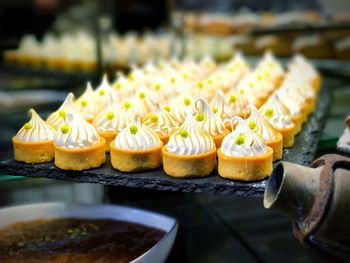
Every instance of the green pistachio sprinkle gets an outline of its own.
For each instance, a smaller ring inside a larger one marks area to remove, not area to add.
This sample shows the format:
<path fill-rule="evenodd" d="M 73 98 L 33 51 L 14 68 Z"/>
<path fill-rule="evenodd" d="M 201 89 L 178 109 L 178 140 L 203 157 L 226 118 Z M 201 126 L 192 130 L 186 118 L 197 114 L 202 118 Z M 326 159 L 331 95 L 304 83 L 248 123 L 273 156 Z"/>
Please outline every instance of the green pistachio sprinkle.
<path fill-rule="evenodd" d="M 109 112 L 106 114 L 106 118 L 109 120 L 112 120 L 114 117 L 114 113 L 113 112 Z"/>
<path fill-rule="evenodd" d="M 87 100 L 85 99 L 84 98 L 81 102 L 81 106 L 84 107 L 86 107 L 88 104 Z"/>
<path fill-rule="evenodd" d="M 131 81 L 135 80 L 135 75 L 133 74 L 129 74 L 128 77 L 129 80 Z"/>
<path fill-rule="evenodd" d="M 213 84 L 214 81 L 212 79 L 208 79 L 207 82 L 209 85 Z"/>
<path fill-rule="evenodd" d="M 242 94 L 244 94 L 244 90 L 243 89 L 239 89 L 239 92 Z"/>
<path fill-rule="evenodd" d="M 231 95 L 229 99 L 230 104 L 231 103 L 235 103 L 236 101 L 236 96 L 232 95 Z"/>
<path fill-rule="evenodd" d="M 184 100 L 184 104 L 187 106 L 189 106 L 191 104 L 191 100 L 189 98 L 185 98 Z"/>
<path fill-rule="evenodd" d="M 265 115 L 269 118 L 271 118 L 273 115 L 273 109 L 269 108 L 265 110 Z"/>
<path fill-rule="evenodd" d="M 158 120 L 158 116 L 156 114 L 152 114 L 151 116 L 150 114 L 150 120 L 153 122 L 157 122 Z"/>
<path fill-rule="evenodd" d="M 190 135 L 189 134 L 187 130 L 182 129 L 182 131 L 181 129 L 179 133 L 181 137 L 186 138 Z"/>
<path fill-rule="evenodd" d="M 214 107 L 212 109 L 214 113 L 217 113 L 218 112 L 218 108 Z"/>
<path fill-rule="evenodd" d="M 155 89 L 158 90 L 161 88 L 161 84 L 160 83 L 156 83 L 155 85 Z"/>
<path fill-rule="evenodd" d="M 30 129 L 34 126 L 30 123 L 28 122 L 24 124 L 24 128 L 26 129 Z"/>
<path fill-rule="evenodd" d="M 256 128 L 256 124 L 252 119 L 248 124 L 249 128 L 252 130 L 254 130 Z"/>
<path fill-rule="evenodd" d="M 125 102 L 124 104 L 124 108 L 127 109 L 129 109 L 131 107 L 131 103 L 129 102 Z"/>
<path fill-rule="evenodd" d="M 140 92 L 139 94 L 139 98 L 144 99 L 146 96 L 147 95 L 143 92 Z"/>
<path fill-rule="evenodd" d="M 188 79 L 189 77 L 190 76 L 186 73 L 183 73 L 182 76 L 184 79 Z"/>
<path fill-rule="evenodd" d="M 105 90 L 100 90 L 99 93 L 100 96 L 104 96 L 106 92 Z"/>
<path fill-rule="evenodd" d="M 236 143 L 237 145 L 241 145 L 244 144 L 246 137 L 245 139 L 245 135 L 241 134 L 239 134 L 236 138 L 235 144 Z"/>
<path fill-rule="evenodd" d="M 175 77 L 171 77 L 170 80 L 171 83 L 175 83 L 176 82 L 176 78 Z"/>
<path fill-rule="evenodd" d="M 168 106 L 164 106 L 164 110 L 168 111 L 169 113 L 171 110 L 170 106 L 166 105 Z"/>
<path fill-rule="evenodd" d="M 263 81 L 263 77 L 260 75 L 258 75 L 257 78 L 257 80 L 261 81 L 262 79 Z"/>
<path fill-rule="evenodd" d="M 135 135 L 138 131 L 138 130 L 137 126 L 133 125 L 131 125 L 130 128 L 130 133 Z"/>
<path fill-rule="evenodd" d="M 115 85 L 115 86 L 117 89 L 121 89 L 122 85 L 120 82 L 117 82 Z"/>
<path fill-rule="evenodd" d="M 254 83 L 253 82 L 249 82 L 248 84 L 251 89 L 254 85 Z"/>
<path fill-rule="evenodd" d="M 69 132 L 70 130 L 70 129 L 69 125 L 65 124 L 62 126 L 61 125 L 61 129 L 60 129 L 63 134 L 65 134 Z"/>
<path fill-rule="evenodd" d="M 203 113 L 200 113 L 196 115 L 196 120 L 200 122 L 203 121 L 204 121 L 205 117 Z"/>
<path fill-rule="evenodd" d="M 65 110 L 61 109 L 61 111 L 60 109 L 58 113 L 60 117 L 65 118 L 66 117 L 66 113 Z"/>
<path fill-rule="evenodd" d="M 197 85 L 199 88 L 203 88 L 204 86 L 203 82 L 202 81 L 198 81 L 197 84 Z"/>

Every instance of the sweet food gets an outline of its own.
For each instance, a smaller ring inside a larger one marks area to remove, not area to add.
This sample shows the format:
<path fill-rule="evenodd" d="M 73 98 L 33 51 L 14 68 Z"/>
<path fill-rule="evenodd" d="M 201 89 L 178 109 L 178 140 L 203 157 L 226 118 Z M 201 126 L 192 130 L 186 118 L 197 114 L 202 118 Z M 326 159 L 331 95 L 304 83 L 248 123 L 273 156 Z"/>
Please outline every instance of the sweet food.
<path fill-rule="evenodd" d="M 166 174 L 173 177 L 183 178 L 192 177 L 201 177 L 208 176 L 214 170 L 216 163 L 216 149 L 215 144 L 211 136 L 202 128 L 200 126 L 191 112 L 188 112 L 186 119 L 176 132 L 171 135 L 169 139 L 168 144 L 162 147 L 163 163 L 163 167 Z"/>
<path fill-rule="evenodd" d="M 116 136 L 115 140 L 111 142 L 110 147 L 111 163 L 114 168 L 123 172 L 138 172 L 156 169 L 160 167 L 162 163 L 161 149 L 163 144 L 156 132 L 147 126 L 141 124 L 140 117 L 136 115 L 132 122 L 127 126 Z"/>
<path fill-rule="evenodd" d="M 78 111 L 82 114 L 85 120 L 91 123 L 99 112 L 100 108 L 97 102 L 96 97 L 90 82 L 87 82 L 86 88 L 83 94 L 77 99 L 75 103 L 76 103 Z"/>
<path fill-rule="evenodd" d="M 56 130 L 57 130 L 64 124 L 67 113 L 77 112 L 78 111 L 76 105 L 74 101 L 74 95 L 73 93 L 69 93 L 66 98 L 65 100 L 59 108 L 59 109 L 54 112 L 50 114 L 46 121 L 49 125 L 50 125 Z"/>
<path fill-rule="evenodd" d="M 295 128 L 295 124 L 294 124 L 289 110 L 285 104 L 280 100 L 278 94 L 275 92 L 263 106 L 259 110 L 262 116 L 265 116 L 268 121 L 283 135 L 283 148 L 291 148 L 294 144 L 294 139 L 296 131 Z"/>
<path fill-rule="evenodd" d="M 173 131 L 177 129 L 179 125 L 179 123 L 175 116 L 169 111 L 165 110 L 170 108 L 166 107 L 166 106 L 162 108 L 159 104 L 157 104 L 154 111 L 153 111 L 146 116 L 143 120 L 143 124 L 146 125 L 152 129 L 158 134 L 164 145 L 168 142 L 169 138 L 173 132 Z"/>
<path fill-rule="evenodd" d="M 273 161 L 281 160 L 283 152 L 283 138 L 282 134 L 275 129 L 266 119 L 261 116 L 259 112 L 254 105 L 249 105 L 250 111 L 251 111 L 250 116 L 245 120 L 251 130 L 260 136 L 265 141 L 267 146 L 271 147 L 273 150 Z"/>
<path fill-rule="evenodd" d="M 273 168 L 272 164 L 273 156 L 273 152 L 272 148 L 268 147 L 262 138 L 254 132 L 250 130 L 246 122 L 241 117 L 234 117 L 231 121 L 237 121 L 237 125 L 235 129 L 225 137 L 220 148 L 217 150 L 218 158 L 218 172 L 221 177 L 229 179 L 248 181 L 254 181 L 261 180 L 267 177 L 271 174 Z"/>
<path fill-rule="evenodd" d="M 58 130 L 54 138 L 55 158 L 55 165 L 59 168 L 65 170 L 75 170 L 80 171 L 98 167 L 105 163 L 106 158 L 105 153 L 105 141 L 98 133 L 92 125 L 84 120 L 78 113 L 67 113 L 63 125 Z"/>
<path fill-rule="evenodd" d="M 27 163 L 43 163 L 52 161 L 54 158 L 54 148 L 53 143 L 55 134 L 55 130 L 48 124 L 43 120 L 40 117 L 32 108 L 29 112 L 31 113 L 31 117 L 30 121 L 25 124 L 12 139 L 14 152 L 14 160 L 21 161 Z"/>
<path fill-rule="evenodd" d="M 223 139 L 229 132 L 229 131 L 225 126 L 220 116 L 220 112 L 216 112 L 219 110 L 217 108 L 211 109 L 206 100 L 202 98 L 197 98 L 194 104 L 197 111 L 196 119 L 203 129 L 209 133 L 212 137 L 217 148 L 219 148 Z"/>

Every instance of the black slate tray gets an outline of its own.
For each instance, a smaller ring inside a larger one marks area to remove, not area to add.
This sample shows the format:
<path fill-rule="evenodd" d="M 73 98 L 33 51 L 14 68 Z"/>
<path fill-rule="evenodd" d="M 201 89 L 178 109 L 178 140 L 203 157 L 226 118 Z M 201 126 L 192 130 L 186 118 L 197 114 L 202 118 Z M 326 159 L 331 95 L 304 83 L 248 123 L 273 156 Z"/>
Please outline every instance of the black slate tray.
<path fill-rule="evenodd" d="M 106 185 L 113 185 L 149 189 L 178 191 L 187 192 L 232 195 L 259 197 L 263 195 L 266 183 L 266 180 L 255 182 L 244 182 L 224 179 L 218 176 L 216 171 L 212 173 L 209 177 L 197 179 L 178 179 L 167 176 L 162 169 L 148 172 L 130 174 L 117 171 L 113 169 L 110 163 L 108 154 L 106 164 L 99 168 L 81 172 L 71 171 L 66 171 L 56 168 L 53 163 L 31 165 L 17 162 L 12 157 L 12 153 L 8 153 L 0 157 L 0 174 L 25 176 L 30 177 L 43 177 L 60 180 L 85 183 L 96 183 Z M 324 127 L 330 103 L 330 96 L 328 88 L 323 88 L 320 92 L 317 105 L 315 112 L 304 125 L 302 131 L 295 139 L 295 144 L 293 148 L 284 150 L 284 155 L 283 160 L 305 165 L 309 165 L 312 161 L 316 150 L 318 140 Z"/>

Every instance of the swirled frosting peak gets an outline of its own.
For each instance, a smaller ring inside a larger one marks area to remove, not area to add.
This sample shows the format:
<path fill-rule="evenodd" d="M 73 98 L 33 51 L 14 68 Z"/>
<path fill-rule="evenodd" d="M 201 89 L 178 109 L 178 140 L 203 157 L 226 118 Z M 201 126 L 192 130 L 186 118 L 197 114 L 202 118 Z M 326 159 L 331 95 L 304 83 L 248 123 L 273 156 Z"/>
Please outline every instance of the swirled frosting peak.
<path fill-rule="evenodd" d="M 90 82 L 87 82 L 87 85 L 85 90 L 83 94 L 77 99 L 76 104 L 79 111 L 83 116 L 85 120 L 92 120 L 96 116 L 100 109 L 96 100 L 96 98 L 92 87 Z"/>
<path fill-rule="evenodd" d="M 195 155 L 205 153 L 210 151 L 215 148 L 215 144 L 210 134 L 208 133 L 202 128 L 200 126 L 191 112 L 189 111 L 186 118 L 184 122 L 177 131 L 170 136 L 168 143 L 166 147 L 167 151 L 180 155 Z"/>
<path fill-rule="evenodd" d="M 234 130 L 224 138 L 221 146 L 221 150 L 224 155 L 231 156 L 243 156 L 241 157 L 250 156 L 255 156 L 265 154 L 267 151 L 267 146 L 262 138 L 257 134 L 250 129 L 245 121 L 237 116 L 231 119 L 232 122 L 236 121 L 239 123 Z"/>
<path fill-rule="evenodd" d="M 96 96 L 98 104 L 99 104 L 100 108 L 104 108 L 107 105 L 109 98 L 108 94 L 111 92 L 111 87 L 106 74 L 103 77 L 101 84 L 98 87 L 95 91 Z"/>
<path fill-rule="evenodd" d="M 100 136 L 92 125 L 86 121 L 77 113 L 68 113 L 65 119 L 65 124 L 60 127 L 57 132 L 55 136 L 55 144 L 60 147 L 71 149 L 75 149 L 89 147 L 94 145 L 100 143 Z"/>
<path fill-rule="evenodd" d="M 41 118 L 36 112 L 33 108 L 29 112 L 31 113 L 31 117 L 30 121 L 25 124 L 24 125 L 19 131 L 15 137 L 17 140 L 27 142 L 34 142 L 53 141 L 55 133 L 55 130 L 43 120 Z"/>
<path fill-rule="evenodd" d="M 275 140 L 279 139 L 278 138 L 278 132 L 266 119 L 262 117 L 260 113 L 256 108 L 256 107 L 252 105 L 248 105 L 251 111 L 249 118 L 245 121 L 247 122 L 249 128 L 260 136 L 267 142 Z"/>
<path fill-rule="evenodd" d="M 219 115 L 216 115 L 213 110 L 212 110 L 204 98 L 197 98 L 195 102 L 195 107 L 198 112 L 199 112 L 196 118 L 199 123 L 205 131 L 209 132 L 211 136 L 216 136 L 224 134 L 226 130 L 224 124 Z"/>
<path fill-rule="evenodd" d="M 158 103 L 154 111 L 150 113 L 144 118 L 143 123 L 154 130 L 155 131 L 161 136 L 166 136 L 171 134 L 179 125 L 179 123 L 175 116 L 170 112 L 165 109 L 169 109 L 167 108 L 162 108 Z"/>
<path fill-rule="evenodd" d="M 116 137 L 114 142 L 114 146 L 120 149 L 133 150 L 141 150 L 153 148 L 161 145 L 160 139 L 156 132 L 147 126 L 141 124 L 140 116 L 136 115 L 131 123 L 122 130 Z"/>
<path fill-rule="evenodd" d="M 58 110 L 54 112 L 47 118 L 46 122 L 56 129 L 56 130 L 60 128 L 60 126 L 64 124 L 66 115 L 73 112 L 78 112 L 78 111 L 74 102 L 74 95 L 73 93 L 69 93 L 66 98 L 62 105 L 60 106 Z"/>
<path fill-rule="evenodd" d="M 279 99 L 279 97 L 276 92 L 269 98 L 269 99 L 259 110 L 261 114 L 261 115 L 265 116 L 272 125 L 278 130 L 290 127 L 293 125 L 291 114 L 289 110 L 285 104 Z"/>

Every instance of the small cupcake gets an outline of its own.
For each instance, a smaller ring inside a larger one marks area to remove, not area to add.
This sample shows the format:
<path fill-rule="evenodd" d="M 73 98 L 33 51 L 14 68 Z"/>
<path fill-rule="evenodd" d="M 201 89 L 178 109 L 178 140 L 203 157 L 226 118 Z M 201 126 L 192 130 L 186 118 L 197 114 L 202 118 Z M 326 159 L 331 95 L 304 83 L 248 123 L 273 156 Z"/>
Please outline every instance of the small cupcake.
<path fill-rule="evenodd" d="M 179 123 L 174 115 L 169 111 L 167 111 L 167 107 L 163 108 L 158 104 L 157 103 L 155 110 L 147 115 L 143 120 L 143 124 L 144 124 L 152 129 L 158 134 L 164 145 L 168 142 L 170 136 L 173 132 L 175 130 L 179 127 Z"/>
<path fill-rule="evenodd" d="M 294 144 L 294 139 L 296 130 L 295 129 L 295 125 L 292 120 L 290 112 L 286 105 L 280 100 L 278 96 L 275 92 L 270 98 L 259 110 L 262 116 L 265 116 L 270 123 L 282 134 L 283 138 L 283 148 L 291 148 Z"/>
<path fill-rule="evenodd" d="M 104 139 L 100 137 L 98 133 L 92 125 L 84 120 L 78 113 L 67 113 L 65 120 L 65 124 L 60 127 L 55 136 L 54 142 L 55 154 L 55 165 L 59 168 L 65 170 L 75 170 L 80 171 L 99 167 L 104 163 L 106 158 L 105 153 Z"/>
<path fill-rule="evenodd" d="M 209 106 L 207 102 L 202 98 L 198 98 L 195 102 L 195 106 L 198 113 L 196 117 L 196 119 L 203 129 L 209 133 L 212 137 L 214 141 L 217 148 L 219 148 L 223 139 L 229 132 L 229 131 L 225 126 L 219 114 L 214 113 L 214 112 Z M 217 112 L 218 109 L 213 109 Z"/>
<path fill-rule="evenodd" d="M 114 140 L 118 133 L 122 130 L 129 124 L 131 120 L 130 113 L 122 107 L 116 106 L 113 99 L 111 98 L 108 106 L 101 112 L 98 115 L 94 120 L 93 123 L 94 126 L 102 138 L 103 137 L 105 140 L 105 149 L 108 153 L 110 149 L 110 143 Z M 110 97 L 112 97 L 111 95 L 110 93 Z"/>
<path fill-rule="evenodd" d="M 254 181 L 261 180 L 267 177 L 271 174 L 273 168 L 272 164 L 273 156 L 273 149 L 267 146 L 262 138 L 254 132 L 250 130 L 246 122 L 241 118 L 237 116 L 231 120 L 239 122 L 234 131 L 233 131 L 224 138 L 221 148 L 218 149 L 218 172 L 221 177 L 231 179 L 246 181 Z"/>
<path fill-rule="evenodd" d="M 173 133 L 170 137 L 167 145 L 162 147 L 163 161 L 163 167 L 166 174 L 173 177 L 185 178 L 186 177 L 202 177 L 210 175 L 216 164 L 216 149 L 215 144 L 211 136 L 202 128 L 200 126 L 193 115 L 189 112 L 183 124 L 179 128 L 177 132 Z"/>
<path fill-rule="evenodd" d="M 69 93 L 62 105 L 60 106 L 58 110 L 49 115 L 49 116 L 45 122 L 52 126 L 55 130 L 57 130 L 64 124 L 67 113 L 76 112 L 78 111 L 74 102 L 74 97 L 73 93 Z"/>
<path fill-rule="evenodd" d="M 246 119 L 249 128 L 256 133 L 262 138 L 264 139 L 267 145 L 273 149 L 273 161 L 276 161 L 281 159 L 282 158 L 283 150 L 283 138 L 282 134 L 275 129 L 266 119 L 262 117 L 256 107 L 252 105 L 249 106 L 251 113 L 248 119 Z"/>
<path fill-rule="evenodd" d="M 111 163 L 114 168 L 123 172 L 138 172 L 156 169 L 160 167 L 162 163 L 161 149 L 163 144 L 155 131 L 148 127 L 141 124 L 140 118 L 136 116 L 133 121 L 118 134 L 113 142 L 111 142 L 110 147 Z"/>
<path fill-rule="evenodd" d="M 32 116 L 30 121 L 26 123 L 12 139 L 14 151 L 14 160 L 21 161 L 27 163 L 40 163 L 51 162 L 54 158 L 54 148 L 53 143 L 55 134 L 55 130 L 51 126 L 44 122 L 36 112 L 31 108 L 30 112 Z"/>
<path fill-rule="evenodd" d="M 97 103 L 95 94 L 93 90 L 90 82 L 88 82 L 86 88 L 84 92 L 75 102 L 78 109 L 78 110 L 84 118 L 84 119 L 90 123 L 92 123 L 92 122 L 97 115 L 99 113 L 100 109 Z"/>

